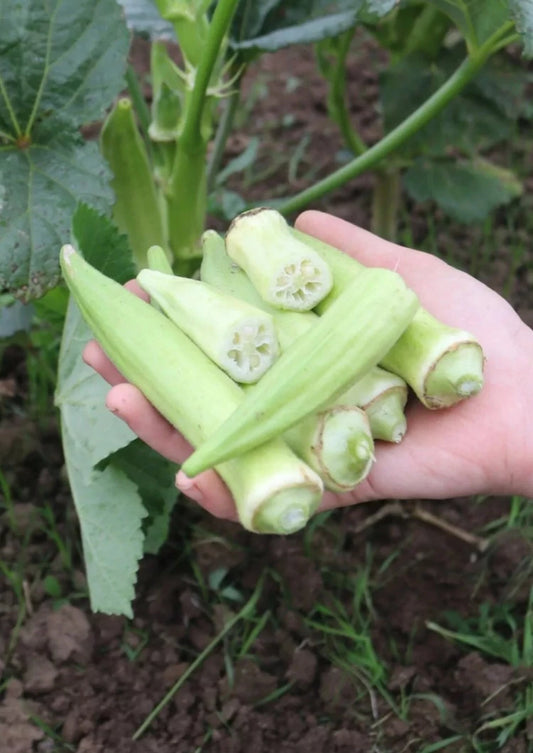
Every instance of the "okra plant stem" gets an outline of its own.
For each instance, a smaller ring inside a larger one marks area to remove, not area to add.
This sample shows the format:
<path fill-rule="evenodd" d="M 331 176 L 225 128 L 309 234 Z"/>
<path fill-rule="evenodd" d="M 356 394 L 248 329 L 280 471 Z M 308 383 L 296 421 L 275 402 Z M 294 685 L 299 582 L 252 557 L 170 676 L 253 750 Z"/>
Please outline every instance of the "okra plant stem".
<path fill-rule="evenodd" d="M 439 113 L 474 77 L 499 45 L 502 29 L 494 35 L 473 54 L 466 58 L 445 83 L 416 110 L 399 125 L 387 134 L 378 142 L 343 167 L 277 206 L 278 210 L 286 216 L 302 210 L 312 202 L 316 201 L 328 193 L 338 188 L 367 170 L 371 170 Z"/>
<path fill-rule="evenodd" d="M 209 193 L 215 189 L 217 176 L 224 156 L 224 152 L 228 137 L 232 130 L 233 124 L 241 98 L 241 84 L 245 69 L 244 64 L 241 64 L 237 73 L 235 64 L 230 72 L 231 79 L 236 74 L 235 81 L 231 91 L 226 99 L 223 112 L 218 124 L 207 166 L 207 191 Z"/>
<path fill-rule="evenodd" d="M 348 55 L 356 27 L 354 26 L 332 39 L 328 39 L 318 43 L 316 47 L 318 64 L 322 75 L 328 80 L 329 88 L 327 101 L 328 111 L 332 119 L 338 125 L 346 145 L 356 156 L 366 151 L 367 147 L 363 140 L 352 125 L 349 110 L 347 106 L 347 100 L 346 59 Z M 334 58 L 334 62 L 330 63 L 327 57 L 331 54 Z"/>
<path fill-rule="evenodd" d="M 221 51 L 225 48 L 223 43 L 239 0 L 219 0 L 211 20 L 198 65 L 195 70 L 193 87 L 188 98 L 179 140 L 175 163 L 169 180 L 167 197 L 168 209 L 168 229 L 170 245 L 176 258 L 192 259 L 200 257 L 199 238 L 205 226 L 207 199 L 206 156 L 208 139 L 203 121 L 205 107 L 211 105 L 207 96 L 207 90 Z"/>

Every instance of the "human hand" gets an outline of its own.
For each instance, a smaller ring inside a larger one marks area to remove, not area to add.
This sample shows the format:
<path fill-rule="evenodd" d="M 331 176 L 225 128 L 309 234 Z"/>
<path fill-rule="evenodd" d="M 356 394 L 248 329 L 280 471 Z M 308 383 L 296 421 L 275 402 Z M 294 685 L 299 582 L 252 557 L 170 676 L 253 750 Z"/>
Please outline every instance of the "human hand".
<path fill-rule="evenodd" d="M 383 240 L 349 223 L 326 214 L 312 211 L 299 216 L 296 227 L 343 250 L 368 266 L 395 268 L 418 295 L 424 307 L 447 324 L 471 331 L 482 344 L 486 357 L 485 385 L 480 394 L 448 410 L 430 411 L 414 400 L 407 407 L 408 432 L 399 446 L 377 443 L 375 464 L 368 478 L 350 493 L 342 495 L 326 492 L 321 509 L 380 499 L 445 498 L 481 493 L 510 493 L 533 494 L 533 473 L 529 468 L 533 454 L 533 387 L 528 387 L 529 370 L 533 361 L 533 333 L 500 296 L 472 277 L 453 268 L 429 254 L 411 250 Z M 143 441 L 173 462 L 182 463 L 192 449 L 179 433 L 166 421 L 133 385 L 127 383 L 93 340 L 85 349 L 84 359 L 112 385 L 106 401 L 107 407 L 124 420 Z M 181 471 L 177 476 L 177 487 L 215 516 L 235 519 L 235 508 L 229 492 L 217 474 L 211 469 L 190 480 Z M 135 282 L 127 286 L 135 293 L 146 298 Z"/>

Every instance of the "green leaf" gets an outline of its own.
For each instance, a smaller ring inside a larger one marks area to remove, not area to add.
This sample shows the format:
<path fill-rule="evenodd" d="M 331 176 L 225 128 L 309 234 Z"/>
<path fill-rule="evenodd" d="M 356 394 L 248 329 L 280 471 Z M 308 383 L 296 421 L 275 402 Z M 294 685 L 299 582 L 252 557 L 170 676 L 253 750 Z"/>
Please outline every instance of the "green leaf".
<path fill-rule="evenodd" d="M 448 15 L 464 36 L 471 51 L 475 51 L 495 32 L 502 27 L 510 18 L 507 0 L 427 0 Z"/>
<path fill-rule="evenodd" d="M 509 0 L 509 4 L 512 16 L 515 22 L 516 28 L 522 36 L 522 40 L 524 45 L 524 52 L 526 56 L 533 57 L 533 5 L 531 0 Z"/>
<path fill-rule="evenodd" d="M 452 150 L 467 154 L 473 154 L 511 138 L 515 131 L 517 121 L 524 109 L 527 75 L 525 71 L 508 65 L 499 60 L 491 60 L 474 80 L 448 104 L 446 108 L 426 126 L 418 131 L 402 148 L 402 156 L 423 154 L 442 155 Z M 458 55 L 452 52 L 444 52 L 429 67 L 423 57 L 418 55 L 406 56 L 384 72 L 380 80 L 380 94 L 386 131 L 390 131 L 400 123 L 428 98 L 449 76 L 458 64 Z"/>
<path fill-rule="evenodd" d="M 436 8 L 423 2 L 412 4 L 398 5 L 393 13 L 384 18 L 367 22 L 367 27 L 372 35 L 376 37 L 380 45 L 392 54 L 392 61 L 398 59 L 407 54 L 420 53 L 429 61 L 438 58 L 442 48 L 443 41 L 451 24 L 451 20 Z"/>
<path fill-rule="evenodd" d="M 453 218 L 461 222 L 470 223 L 481 221 L 495 208 L 508 203 L 522 194 L 522 185 L 512 172 L 481 160 L 457 163 L 453 161 L 432 162 L 420 159 L 407 171 L 404 177 L 405 186 L 410 195 L 418 202 L 432 200 Z"/>
<path fill-rule="evenodd" d="M 72 3 L 65 0 L 51 0 L 45 3 L 40 0 L 0 0 L 0 76 L 3 86 L 0 104 L 0 129 L 14 135 L 31 135 L 39 121 L 45 118 L 78 124 L 98 119 L 123 84 L 126 57 L 129 45 L 129 35 L 123 22 L 121 9 L 114 0 L 78 0 Z"/>
<path fill-rule="evenodd" d="M 77 208 L 72 220 L 72 233 L 75 239 L 77 247 L 83 251 L 83 256 L 89 263 L 107 276 L 123 284 L 136 276 L 136 270 L 127 237 L 119 231 L 109 218 L 100 214 L 93 208 L 81 203 Z"/>
<path fill-rule="evenodd" d="M 383 17 L 388 13 L 396 6 L 400 5 L 400 0 L 365 0 L 365 9 L 366 13 L 379 17 Z"/>
<path fill-rule="evenodd" d="M 156 5 L 155 0 L 117 0 L 124 9 L 128 27 L 138 33 L 143 35 L 147 35 L 152 39 L 166 39 L 175 41 L 176 39 L 172 24 L 162 18 Z"/>
<path fill-rule="evenodd" d="M 261 33 L 251 38 L 236 40 L 231 41 L 233 49 L 256 52 L 273 52 L 293 44 L 307 44 L 316 42 L 329 37 L 334 37 L 345 31 L 357 22 L 358 13 L 363 4 L 364 0 L 352 0 L 348 2 L 326 3 L 315 2 L 313 8 L 309 8 L 309 3 L 296 2 L 287 7 L 283 5 L 279 17 L 267 18 L 261 29 Z M 332 4 L 336 10 L 331 10 Z"/>
<path fill-rule="evenodd" d="M 67 313 L 61 348 L 55 401 L 60 410 L 63 447 L 71 490 L 80 525 L 91 604 L 93 611 L 132 616 L 131 603 L 133 599 L 138 563 L 143 553 L 143 540 L 142 521 L 146 515 L 137 487 L 120 469 L 108 467 L 103 471 L 94 470 L 96 465 L 110 454 L 130 443 L 135 438 L 131 430 L 105 407 L 105 398 L 109 387 L 99 375 L 83 363 L 80 353 L 91 335 L 75 304 L 71 300 Z"/>
<path fill-rule="evenodd" d="M 92 610 L 109 614 L 118 614 L 133 618 L 132 603 L 135 596 L 135 587 L 139 560 L 143 554 L 143 535 L 139 521 L 146 515 L 135 486 L 122 472 L 110 466 L 102 473 L 95 472 L 89 485 L 81 484 L 74 473 L 74 489 L 78 510 L 83 512 L 83 525 L 80 521 L 85 564 Z"/>
<path fill-rule="evenodd" d="M 111 466 L 122 471 L 136 486 L 147 514 L 144 524 L 145 535 L 144 551 L 151 554 L 156 554 L 167 538 L 171 512 L 179 496 L 174 483 L 176 465 L 165 459 L 138 439 L 111 455 L 99 465 L 99 470 Z"/>
<path fill-rule="evenodd" d="M 92 335 L 71 299 L 68 309 L 63 333 L 58 371 L 58 379 L 55 402 L 60 409 L 64 444 L 73 445 L 76 449 L 76 467 L 85 484 L 89 483 L 93 472 L 93 467 L 113 452 L 131 442 L 135 436 L 128 427 L 105 408 L 105 401 L 109 386 L 101 377 L 82 361 L 81 352 Z"/>
<path fill-rule="evenodd" d="M 238 155 L 227 163 L 225 167 L 217 174 L 216 179 L 217 186 L 222 185 L 228 178 L 237 173 L 245 170 L 250 167 L 256 160 L 259 148 L 259 138 L 252 137 L 244 150 Z"/>
<path fill-rule="evenodd" d="M 18 301 L 13 301 L 6 305 L 0 307 L 0 338 L 6 338 L 10 337 L 16 333 L 22 331 L 26 332 L 30 330 L 32 325 L 34 313 L 34 309 L 32 305 L 25 305 Z"/>
<path fill-rule="evenodd" d="M 111 204 L 112 196 L 108 187 L 109 175 L 95 143 L 83 143 L 78 131 L 81 125 L 101 118 L 112 99 L 123 88 L 129 38 L 120 7 L 114 0 L 51 0 L 45 4 L 40 0 L 0 0 L 0 147 L 2 154 L 0 173 L 0 289 L 8 289 L 24 300 L 39 296 L 59 280 L 58 249 L 68 235 L 72 213 L 80 200 L 103 210 Z"/>
<path fill-rule="evenodd" d="M 60 278 L 58 258 L 59 249 L 69 238 L 71 218 L 79 200 L 94 205 L 102 211 L 112 202 L 112 194 L 108 185 L 109 175 L 94 143 L 63 145 L 59 139 L 54 143 L 36 145 L 24 150 L 8 150 L 3 152 L 0 167 L 0 193 L 5 192 L 0 219 L 0 290 L 8 290 L 23 301 L 43 295 L 46 290 L 56 285 Z"/>

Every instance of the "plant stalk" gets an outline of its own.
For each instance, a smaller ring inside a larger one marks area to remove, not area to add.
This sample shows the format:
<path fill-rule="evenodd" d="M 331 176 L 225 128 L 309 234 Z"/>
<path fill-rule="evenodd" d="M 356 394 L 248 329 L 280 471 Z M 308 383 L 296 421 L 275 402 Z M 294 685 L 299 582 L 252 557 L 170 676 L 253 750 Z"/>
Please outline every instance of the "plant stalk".
<path fill-rule="evenodd" d="M 244 67 L 235 82 L 235 87 L 226 100 L 224 110 L 221 118 L 219 122 L 207 168 L 207 192 L 209 193 L 214 190 L 218 173 L 221 165 L 228 137 L 231 132 L 234 120 L 240 101 L 242 76 L 244 72 Z"/>
<path fill-rule="evenodd" d="M 283 215 L 290 215 L 303 209 L 312 202 L 315 201 L 366 171 L 372 169 L 439 113 L 476 75 L 490 56 L 499 42 L 492 37 L 472 57 L 467 57 L 445 83 L 415 111 L 379 141 L 349 163 L 313 185 L 285 201 L 276 207 Z"/>
<path fill-rule="evenodd" d="M 202 55 L 195 73 L 194 83 L 184 118 L 183 128 L 179 140 L 176 158 L 168 186 L 167 202 L 168 206 L 168 231 L 171 248 L 176 259 L 192 259 L 200 257 L 199 238 L 204 227 L 207 203 L 206 161 L 207 141 L 202 124 L 208 86 L 234 12 L 239 0 L 219 0 L 210 23 Z"/>
<path fill-rule="evenodd" d="M 371 229 L 374 234 L 391 241 L 395 241 L 397 234 L 398 215 L 401 197 L 401 188 L 400 173 L 397 167 L 392 169 L 377 170 L 375 175 L 376 181 L 373 191 L 373 195 Z"/>
<path fill-rule="evenodd" d="M 333 121 L 337 123 L 347 147 L 356 155 L 360 155 L 366 151 L 367 147 L 363 140 L 351 124 L 350 115 L 347 105 L 346 78 L 346 60 L 356 28 L 355 26 L 347 30 L 334 40 L 339 42 L 335 53 L 335 63 L 330 68 L 325 60 L 321 65 L 321 50 L 318 44 L 317 51 L 319 63 L 322 73 L 329 83 L 329 91 L 327 101 L 328 111 Z"/>

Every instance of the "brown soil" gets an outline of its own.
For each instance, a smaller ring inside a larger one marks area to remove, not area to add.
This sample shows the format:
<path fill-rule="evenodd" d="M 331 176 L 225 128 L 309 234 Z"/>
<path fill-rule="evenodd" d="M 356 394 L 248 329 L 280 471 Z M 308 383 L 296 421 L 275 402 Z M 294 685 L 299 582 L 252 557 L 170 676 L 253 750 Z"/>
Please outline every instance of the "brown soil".
<path fill-rule="evenodd" d="M 431 743 L 463 736 L 463 740 L 441 749 L 451 752 L 475 750 L 467 740 L 489 715 L 502 716 L 512 710 L 513 698 L 532 681 L 531 671 L 448 642 L 427 625 L 431 621 L 446 625 L 445 610 L 453 610 L 465 618 L 477 616 L 481 604 L 512 604 L 518 615 L 525 612 L 530 584 L 533 541 L 515 531 L 498 535 L 486 552 L 416 517 L 417 500 L 397 508 L 386 503 L 365 505 L 323 516 L 322 524 L 288 538 L 252 536 L 233 524 L 212 519 L 184 500 L 177 506 L 171 538 L 159 557 L 146 557 L 141 566 L 133 620 L 91 613 L 87 599 L 77 525 L 65 478 L 56 420 L 37 425 L 23 417 L 27 382 L 21 350 L 13 346 L 4 353 L 0 378 L 3 412 L 0 427 L 0 465 L 14 496 L 14 520 L 6 512 L 0 520 L 0 560 L 10 569 L 0 581 L 0 714 L 0 752 L 156 753 L 271 753 L 349 753 L 420 751 Z M 228 144 L 228 157 L 241 151 L 251 132 L 265 133 L 259 166 L 280 155 L 280 167 L 263 181 L 246 186 L 247 195 L 260 195 L 287 175 L 287 155 L 304 135 L 309 135 L 308 148 L 287 192 L 306 186 L 311 168 L 320 174 L 330 168 L 341 142 L 324 109 L 325 87 L 316 74 L 310 50 L 294 50 L 264 58 L 248 98 L 262 93 L 251 111 L 252 130 L 238 132 Z M 246 600 L 265 569 L 267 574 L 253 619 L 239 623 L 173 697 L 139 741 L 131 741 L 135 730 L 243 602 L 230 600 L 230 585 Z M 509 499 L 423 501 L 424 509 L 473 534 L 482 535 L 485 527 L 509 513 Z M 376 61 L 367 57 L 363 66 L 354 58 L 354 108 L 363 112 L 363 137 L 375 140 Z M 364 176 L 320 206 L 368 227 L 370 177 Z M 501 751 L 527 753 L 533 744 L 533 726 L 530 720 Z M 339 627 L 319 609 L 344 612 L 347 636 L 328 636 L 312 622 Z M 369 633 L 380 665 L 357 666 L 365 652 L 356 637 Z M 521 312 L 531 311 L 520 270 L 512 293 Z M 367 577 L 372 604 L 353 596 Z M 484 273 L 495 287 L 499 284 L 497 259 Z M 265 622 L 246 652 L 241 649 L 260 619 Z M 212 573 L 226 571 L 222 585 L 213 584 Z M 494 733 L 481 733 L 480 742 L 496 739 Z"/>

